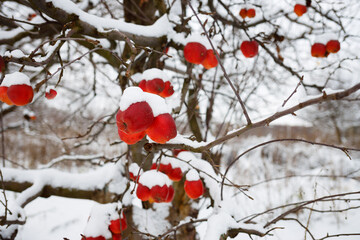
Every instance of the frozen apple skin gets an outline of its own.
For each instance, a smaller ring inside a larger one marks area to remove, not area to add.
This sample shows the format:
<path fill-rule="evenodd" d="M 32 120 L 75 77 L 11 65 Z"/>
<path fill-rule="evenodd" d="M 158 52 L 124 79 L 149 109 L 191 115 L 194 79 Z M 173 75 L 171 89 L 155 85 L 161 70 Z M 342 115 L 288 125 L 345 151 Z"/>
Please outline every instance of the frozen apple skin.
<path fill-rule="evenodd" d="M 326 51 L 326 46 L 324 44 L 320 43 L 315 43 L 312 45 L 311 52 L 312 57 L 322 58 L 327 56 Z"/>
<path fill-rule="evenodd" d="M 159 94 L 164 90 L 165 86 L 165 84 L 163 80 L 159 78 L 154 78 L 156 79 L 148 80 L 146 83 L 146 91 L 150 93 Z"/>
<path fill-rule="evenodd" d="M 154 202 L 158 203 L 165 202 L 168 196 L 169 192 L 169 187 L 166 185 L 161 186 L 157 185 L 155 185 L 155 186 L 151 188 L 150 193 L 150 197 Z"/>
<path fill-rule="evenodd" d="M 5 103 L 9 105 L 13 105 L 12 101 L 9 98 L 7 93 L 8 87 L 6 86 L 0 86 L 0 101 Z"/>
<path fill-rule="evenodd" d="M 45 97 L 49 100 L 53 99 L 57 96 L 57 92 L 53 89 L 50 89 L 50 91 L 45 93 Z"/>
<path fill-rule="evenodd" d="M 258 53 L 258 43 L 255 41 L 245 41 L 241 43 L 240 49 L 245 57 L 247 58 L 251 58 L 256 56 Z"/>
<path fill-rule="evenodd" d="M 203 195 L 204 191 L 204 187 L 202 182 L 200 178 L 199 180 L 194 181 L 190 181 L 186 180 L 184 184 L 184 189 L 189 198 L 194 199 L 196 199 Z"/>
<path fill-rule="evenodd" d="M 304 5 L 300 4 L 296 4 L 294 7 L 294 11 L 297 16 L 299 17 L 303 15 L 303 14 L 307 12 L 307 7 Z"/>
<path fill-rule="evenodd" d="M 143 201 L 145 201 L 149 200 L 150 196 L 150 189 L 148 187 L 141 185 L 143 184 L 138 183 L 138 188 L 137 186 L 136 194 L 139 199 Z"/>
<path fill-rule="evenodd" d="M 127 133 L 119 129 L 118 128 L 118 133 L 121 140 L 126 143 L 126 144 L 131 145 L 135 144 L 145 137 L 146 134 L 145 131 L 137 133 L 132 133 L 134 134 Z"/>
<path fill-rule="evenodd" d="M 244 8 L 240 10 L 239 14 L 244 20 L 247 16 L 247 10 Z"/>
<path fill-rule="evenodd" d="M 201 64 L 201 62 L 205 59 L 206 55 L 206 47 L 201 44 L 197 42 L 188 42 L 184 48 L 184 56 L 185 60 L 191 63 L 197 64 Z"/>
<path fill-rule="evenodd" d="M 17 106 L 23 106 L 28 104 L 32 101 L 34 94 L 32 87 L 28 85 L 24 84 L 21 84 L 17 85 L 12 85 L 8 88 L 7 93 L 8 96 L 12 103 Z"/>
<path fill-rule="evenodd" d="M 340 49 L 340 42 L 337 40 L 331 40 L 327 42 L 326 47 L 326 51 L 330 53 L 337 53 Z"/>
<path fill-rule="evenodd" d="M 154 120 L 150 127 L 146 130 L 146 134 L 150 137 L 149 138 L 156 142 L 161 144 L 165 143 L 171 139 L 176 137 L 177 133 L 175 122 L 171 115 L 167 113 L 163 114 L 161 114 L 154 118 Z"/>
<path fill-rule="evenodd" d="M 212 49 L 208 49 L 206 53 L 206 57 L 202 63 L 201 64 L 205 67 L 203 68 L 210 69 L 215 67 L 219 64 L 218 63 L 217 59 Z"/>
<path fill-rule="evenodd" d="M 126 133 L 132 134 L 142 132 L 146 130 L 153 122 L 154 118 L 152 109 L 151 108 L 147 102 L 143 101 L 144 102 L 137 102 L 132 104 L 124 111 L 119 110 L 116 116 L 117 125 L 119 129 L 120 130 Z"/>
<path fill-rule="evenodd" d="M 247 17 L 252 18 L 254 18 L 256 16 L 256 12 L 255 9 L 251 8 L 252 9 L 248 9 L 247 12 Z"/>

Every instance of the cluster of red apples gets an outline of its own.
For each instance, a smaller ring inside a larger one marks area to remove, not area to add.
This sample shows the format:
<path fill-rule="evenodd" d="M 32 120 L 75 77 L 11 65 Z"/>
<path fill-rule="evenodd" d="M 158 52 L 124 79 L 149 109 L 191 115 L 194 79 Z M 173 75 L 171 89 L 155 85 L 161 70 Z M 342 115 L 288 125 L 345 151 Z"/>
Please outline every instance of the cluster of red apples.
<path fill-rule="evenodd" d="M 20 72 L 14 72 L 16 73 L 6 74 L 0 87 L 0 101 L 1 101 L 9 105 L 23 106 L 26 105 L 32 101 L 34 94 L 33 88 L 31 87 L 29 78 L 24 74 Z"/>
<path fill-rule="evenodd" d="M 250 18 L 254 18 L 256 16 L 256 12 L 255 9 L 251 8 L 250 9 L 242 8 L 239 13 L 239 14 L 244 20 L 246 17 Z"/>
<path fill-rule="evenodd" d="M 321 43 L 314 43 L 311 48 L 311 54 L 313 57 L 322 58 L 326 57 L 331 53 L 337 53 L 340 49 L 340 42 L 337 40 L 329 40 L 326 45 Z"/>
<path fill-rule="evenodd" d="M 167 106 L 164 99 L 154 94 L 144 92 L 138 87 L 128 87 L 124 92 L 120 102 L 120 108 L 116 116 L 116 121 L 118 129 L 118 133 L 121 140 L 130 145 L 138 142 L 146 135 L 155 142 L 160 143 L 164 143 L 177 136 L 177 131 L 174 119 L 172 117 L 167 110 Z"/>
<path fill-rule="evenodd" d="M 145 92 L 156 94 L 164 98 L 170 97 L 174 92 L 173 86 L 171 85 L 170 81 L 168 81 L 164 82 L 163 79 L 159 78 L 153 78 L 155 79 L 147 80 L 142 80 L 139 84 L 138 86 Z"/>
<path fill-rule="evenodd" d="M 204 68 L 209 69 L 216 67 L 218 64 L 218 62 L 213 50 L 211 49 L 206 49 L 206 47 L 200 43 L 198 42 L 190 42 L 185 45 L 184 50 L 184 59 L 190 63 L 197 64 L 201 64 Z"/>
<path fill-rule="evenodd" d="M 155 163 L 152 164 L 151 170 L 145 172 L 137 176 L 139 172 L 138 167 L 136 168 L 132 167 L 133 171 L 129 169 L 130 173 L 130 179 L 138 183 L 136 194 L 139 200 L 159 203 L 164 202 L 171 202 L 173 199 L 175 194 L 174 189 L 171 184 L 171 180 L 175 182 L 179 182 L 183 177 L 183 173 L 185 170 L 181 166 L 177 160 L 168 157 L 164 157 L 159 164 Z M 203 195 L 204 191 L 204 187 L 202 181 L 199 176 L 196 170 L 192 169 L 186 174 L 186 179 L 184 183 L 184 190 L 188 197 L 192 199 L 196 199 Z"/>

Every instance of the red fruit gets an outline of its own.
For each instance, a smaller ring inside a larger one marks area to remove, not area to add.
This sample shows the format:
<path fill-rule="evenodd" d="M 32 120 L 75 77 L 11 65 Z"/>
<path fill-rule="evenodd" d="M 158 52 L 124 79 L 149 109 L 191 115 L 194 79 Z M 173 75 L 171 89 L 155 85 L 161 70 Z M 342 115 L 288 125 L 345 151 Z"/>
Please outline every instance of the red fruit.
<path fill-rule="evenodd" d="M 157 164 L 155 163 L 153 163 L 150 169 L 153 170 L 153 169 L 157 169 Z"/>
<path fill-rule="evenodd" d="M 142 82 L 141 80 L 138 86 L 139 87 L 145 92 L 147 92 L 146 85 L 147 80 L 146 82 L 146 80 L 142 80 Z"/>
<path fill-rule="evenodd" d="M 337 40 L 330 40 L 326 45 L 326 51 L 330 53 L 337 53 L 340 49 L 340 42 Z"/>
<path fill-rule="evenodd" d="M 185 181 L 184 186 L 185 191 L 189 198 L 196 199 L 200 197 L 204 192 L 204 188 L 201 179 L 200 179 L 196 181 Z"/>
<path fill-rule="evenodd" d="M 251 8 L 252 9 L 248 9 L 247 12 L 247 17 L 252 18 L 254 18 L 256 16 L 256 12 L 255 9 Z"/>
<path fill-rule="evenodd" d="M 149 200 L 150 196 L 150 189 L 148 187 L 144 186 L 143 185 L 139 183 L 137 188 L 136 193 L 137 196 L 140 200 L 145 201 Z"/>
<path fill-rule="evenodd" d="M 167 203 L 172 201 L 174 197 L 174 188 L 171 186 L 169 186 L 169 192 L 167 198 L 166 197 L 165 202 L 167 202 Z"/>
<path fill-rule="evenodd" d="M 167 175 L 171 173 L 172 171 L 172 167 L 170 163 L 168 164 L 164 164 L 160 163 L 159 170 L 161 172 L 162 172 Z"/>
<path fill-rule="evenodd" d="M 47 91 L 45 94 L 45 97 L 50 100 L 55 98 L 57 94 L 56 90 L 52 89 L 50 89 L 48 93 Z"/>
<path fill-rule="evenodd" d="M 28 14 L 27 20 L 30 21 L 35 17 L 38 15 L 34 13 L 32 14 Z"/>
<path fill-rule="evenodd" d="M 326 57 L 327 55 L 326 50 L 326 46 L 324 44 L 320 43 L 316 43 L 312 45 L 311 51 L 311 55 L 314 57 L 320 57 L 318 58 Z"/>
<path fill-rule="evenodd" d="M 106 240 L 105 237 L 101 236 L 97 236 L 99 237 L 83 237 L 82 240 Z"/>
<path fill-rule="evenodd" d="M 165 202 L 167 200 L 169 192 L 169 187 L 166 185 L 164 185 L 160 187 L 159 185 L 156 185 L 151 188 L 150 193 L 151 196 L 150 197 L 153 201 L 158 203 L 163 202 Z"/>
<path fill-rule="evenodd" d="M 169 50 L 169 47 L 167 47 L 162 51 L 166 54 L 167 54 Z"/>
<path fill-rule="evenodd" d="M 173 168 L 171 172 L 168 174 L 167 174 L 168 176 L 171 180 L 176 182 L 181 180 L 183 176 L 183 174 L 181 170 L 181 168 L 177 167 L 178 168 Z"/>
<path fill-rule="evenodd" d="M 164 98 L 169 97 L 172 95 L 173 95 L 174 91 L 173 87 L 170 82 L 171 81 L 166 81 L 165 84 L 164 90 L 158 95 Z"/>
<path fill-rule="evenodd" d="M 137 176 L 133 176 L 135 175 L 131 172 L 129 172 L 129 178 L 135 182 L 137 182 Z"/>
<path fill-rule="evenodd" d="M 17 85 L 12 85 L 8 88 L 7 93 L 8 96 L 11 101 L 12 101 L 14 105 L 18 106 L 22 106 L 27 104 L 31 102 L 33 98 L 34 94 L 32 87 L 28 85 L 24 84 L 18 84 L 20 85 L 15 84 Z"/>
<path fill-rule="evenodd" d="M 305 13 L 307 12 L 307 7 L 304 5 L 300 4 L 296 4 L 294 7 L 294 11 L 296 14 L 296 15 L 300 17 L 301 16 Z"/>
<path fill-rule="evenodd" d="M 0 86 L 0 101 L 5 103 L 9 105 L 13 105 L 12 101 L 9 98 L 7 93 L 8 87 L 6 86 Z"/>
<path fill-rule="evenodd" d="M 247 10 L 244 8 L 240 10 L 239 14 L 244 20 L 246 18 L 247 14 Z"/>
<path fill-rule="evenodd" d="M 197 42 L 188 42 L 184 48 L 184 56 L 185 60 L 191 63 L 198 64 L 199 64 L 205 59 L 206 55 L 206 47 L 201 44 Z"/>
<path fill-rule="evenodd" d="M 145 131 L 153 122 L 154 118 L 152 109 L 151 108 L 148 103 L 144 101 L 145 102 L 137 102 L 132 104 L 124 111 L 119 110 L 116 116 L 117 124 L 118 128 L 124 132 L 133 134 Z"/>
<path fill-rule="evenodd" d="M 145 137 L 146 134 L 145 131 L 132 134 L 128 133 L 125 132 L 119 129 L 118 128 L 118 133 L 121 140 L 125 142 L 126 144 L 131 145 L 136 143 L 141 140 L 141 139 Z"/>
<path fill-rule="evenodd" d="M 5 64 L 4 60 L 2 56 L 0 56 L 0 73 L 1 71 L 2 73 L 5 68 Z"/>
<path fill-rule="evenodd" d="M 257 55 L 258 53 L 258 43 L 255 41 L 245 41 L 241 43 L 240 49 L 245 57 L 247 58 L 251 58 Z"/>
<path fill-rule="evenodd" d="M 146 83 L 146 91 L 150 93 L 159 94 L 164 90 L 165 84 L 163 80 L 159 78 L 154 78 L 156 79 L 148 80 Z"/>
<path fill-rule="evenodd" d="M 154 141 L 158 143 L 165 143 L 169 140 L 176 137 L 177 133 L 175 122 L 171 115 L 167 113 L 163 114 L 161 114 L 154 118 L 154 120 L 150 127 L 146 130 L 146 134 Z"/>
<path fill-rule="evenodd" d="M 112 239 L 115 240 L 121 240 L 122 239 L 121 234 L 112 234 Z"/>
<path fill-rule="evenodd" d="M 127 228 L 127 222 L 124 214 L 123 213 L 121 219 L 112 220 L 110 221 L 109 230 L 114 234 L 119 234 Z"/>
<path fill-rule="evenodd" d="M 217 58 L 216 57 L 212 49 L 208 49 L 210 50 L 207 50 L 206 57 L 202 63 L 201 64 L 207 69 L 209 69 L 217 66 L 218 64 Z"/>

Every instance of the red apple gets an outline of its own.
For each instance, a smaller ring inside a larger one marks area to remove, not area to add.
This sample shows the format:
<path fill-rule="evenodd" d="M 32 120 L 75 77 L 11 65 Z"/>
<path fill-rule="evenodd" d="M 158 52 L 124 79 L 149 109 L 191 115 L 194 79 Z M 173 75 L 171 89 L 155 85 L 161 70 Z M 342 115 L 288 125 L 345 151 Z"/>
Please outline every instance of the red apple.
<path fill-rule="evenodd" d="M 164 202 L 167 200 L 169 193 L 169 187 L 166 185 L 161 186 L 157 185 L 156 185 L 152 187 L 150 191 L 150 197 L 153 201 L 157 203 Z"/>
<path fill-rule="evenodd" d="M 137 102 L 132 104 L 124 111 L 119 110 L 116 116 L 117 124 L 118 128 L 124 132 L 132 134 L 142 132 L 146 130 L 153 122 L 154 119 L 153 112 L 150 106 L 147 102 L 143 101 L 144 102 Z"/>
<path fill-rule="evenodd" d="M 212 49 L 208 49 L 210 50 L 207 50 L 206 54 L 206 58 L 204 60 L 201 64 L 207 69 L 209 69 L 217 66 L 218 64 L 217 58 L 216 57 Z"/>
<path fill-rule="evenodd" d="M 204 193 L 204 189 L 203 184 L 200 178 L 199 180 L 195 181 L 190 181 L 186 180 L 184 184 L 184 187 L 185 191 L 189 198 L 193 199 L 197 199 L 198 198 Z"/>
<path fill-rule="evenodd" d="M 7 93 L 8 87 L 6 86 L 0 86 L 0 101 L 5 103 L 9 105 L 13 105 L 12 101 L 9 98 Z"/>
<path fill-rule="evenodd" d="M 311 50 L 311 54 L 313 57 L 317 57 L 322 58 L 327 56 L 326 47 L 324 44 L 320 43 L 314 43 L 312 46 Z"/>
<path fill-rule="evenodd" d="M 146 134 L 154 141 L 158 143 L 165 143 L 171 139 L 176 137 L 177 133 L 175 122 L 171 115 L 167 113 L 163 114 L 161 114 L 156 117 L 155 117 L 153 122 L 150 127 L 146 129 Z"/>
<path fill-rule="evenodd" d="M 56 90 L 52 89 L 50 89 L 48 93 L 47 91 L 45 94 L 45 97 L 50 100 L 55 98 L 57 94 Z"/>
<path fill-rule="evenodd" d="M 146 80 L 142 80 L 142 82 L 141 80 L 138 86 L 139 87 L 145 92 L 147 92 L 146 85 L 147 80 L 146 82 Z"/>
<path fill-rule="evenodd" d="M 248 9 L 247 12 L 247 17 L 252 18 L 254 18 L 256 16 L 256 12 L 255 9 L 251 8 L 252 9 Z"/>
<path fill-rule="evenodd" d="M 139 199 L 143 201 L 145 201 L 149 200 L 150 196 L 150 189 L 148 187 L 141 185 L 143 184 L 138 183 L 138 188 L 137 186 L 136 194 Z"/>
<path fill-rule="evenodd" d="M 27 20 L 30 21 L 35 17 L 38 15 L 35 13 L 31 13 L 33 14 L 28 14 Z"/>
<path fill-rule="evenodd" d="M 244 20 L 246 18 L 247 14 L 247 10 L 244 8 L 240 10 L 239 14 Z"/>
<path fill-rule="evenodd" d="M 177 182 L 181 180 L 183 176 L 183 174 L 181 168 L 177 167 L 178 168 L 173 168 L 171 172 L 168 174 L 167 174 L 170 179 L 175 182 Z"/>
<path fill-rule="evenodd" d="M 251 58 L 257 55 L 258 53 L 258 44 L 257 42 L 253 40 L 254 41 L 245 41 L 241 43 L 240 49 L 245 57 L 247 58 Z"/>
<path fill-rule="evenodd" d="M 159 78 L 154 78 L 156 79 L 148 80 L 146 83 L 146 91 L 150 93 L 159 94 L 164 90 L 165 84 L 163 80 Z"/>
<path fill-rule="evenodd" d="M 112 220 L 110 221 L 109 230 L 114 234 L 119 234 L 127 228 L 127 223 L 126 218 L 123 212 L 122 215 L 121 219 Z"/>
<path fill-rule="evenodd" d="M 174 197 L 175 191 L 174 193 L 174 188 L 171 186 L 169 186 L 169 192 L 167 198 L 166 197 L 165 202 L 167 202 L 167 203 L 172 201 Z"/>
<path fill-rule="evenodd" d="M 184 48 L 184 56 L 185 60 L 191 63 L 198 64 L 199 64 L 205 59 L 206 55 L 206 47 L 201 44 L 197 42 L 188 42 Z"/>
<path fill-rule="evenodd" d="M 172 95 L 173 95 L 174 91 L 173 87 L 170 82 L 171 81 L 166 81 L 165 84 L 164 90 L 158 95 L 164 98 L 169 97 Z"/>
<path fill-rule="evenodd" d="M 130 145 L 134 144 L 138 142 L 145 137 L 146 134 L 145 131 L 131 134 L 129 133 L 127 133 L 119 129 L 118 128 L 118 133 L 121 140 L 127 144 Z"/>
<path fill-rule="evenodd" d="M 112 240 L 121 240 L 122 239 L 121 234 L 112 234 Z"/>
<path fill-rule="evenodd" d="M 30 101 L 32 101 L 34 94 L 33 89 L 31 86 L 24 84 L 15 84 L 17 85 L 12 85 L 8 88 L 7 93 L 7 94 L 9 98 L 13 103 L 13 104 L 17 106 L 22 106 L 32 102 Z"/>
<path fill-rule="evenodd" d="M 326 47 L 326 51 L 330 53 L 337 53 L 340 49 L 340 42 L 337 40 L 331 40 L 327 42 Z"/>
<path fill-rule="evenodd" d="M 307 12 L 307 7 L 304 5 L 300 4 L 296 4 L 294 7 L 294 11 L 296 14 L 296 15 L 300 17 L 301 16 L 305 13 Z"/>

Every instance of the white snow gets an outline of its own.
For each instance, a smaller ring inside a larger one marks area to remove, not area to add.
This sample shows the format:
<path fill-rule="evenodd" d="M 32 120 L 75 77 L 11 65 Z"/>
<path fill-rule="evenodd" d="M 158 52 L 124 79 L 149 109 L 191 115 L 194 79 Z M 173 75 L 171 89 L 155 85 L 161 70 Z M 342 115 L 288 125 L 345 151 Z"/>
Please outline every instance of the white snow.
<path fill-rule="evenodd" d="M 4 56 L 9 57 L 21 58 L 25 56 L 25 54 L 19 49 L 17 49 L 10 52 L 8 51 L 5 52 Z"/>
<path fill-rule="evenodd" d="M 140 176 L 143 172 L 142 168 L 141 170 L 137 163 L 131 163 L 129 167 L 129 172 L 133 173 L 134 176 L 138 176 L 138 173 Z M 140 170 L 140 174 L 139 172 Z"/>
<path fill-rule="evenodd" d="M 159 78 L 163 80 L 164 82 L 170 80 L 166 73 L 163 71 L 157 68 L 146 69 L 142 74 L 142 79 L 147 80 L 151 80 L 157 78 Z"/>
<path fill-rule="evenodd" d="M 198 173 L 195 169 L 191 169 L 186 175 L 186 180 L 189 181 L 198 181 L 200 178 Z"/>
<path fill-rule="evenodd" d="M 213 215 L 208 219 L 206 233 L 204 239 L 209 240 L 218 240 L 222 234 L 224 234 L 231 228 L 237 228 L 239 227 L 237 223 L 231 216 L 224 212 L 220 212 L 218 213 Z"/>
<path fill-rule="evenodd" d="M 172 185 L 172 181 L 169 179 L 167 175 L 156 170 L 148 170 L 141 174 L 139 178 L 139 183 L 149 188 L 150 189 L 155 186 L 157 185 L 161 187 L 162 186 L 166 185 L 168 186 Z"/>
<path fill-rule="evenodd" d="M 23 73 L 19 72 L 13 72 L 15 73 L 6 74 L 1 85 L 2 86 L 11 87 L 9 86 L 16 85 L 27 85 L 31 86 L 30 84 L 30 80 L 28 76 Z"/>

